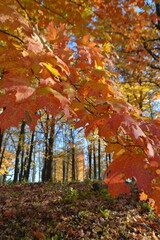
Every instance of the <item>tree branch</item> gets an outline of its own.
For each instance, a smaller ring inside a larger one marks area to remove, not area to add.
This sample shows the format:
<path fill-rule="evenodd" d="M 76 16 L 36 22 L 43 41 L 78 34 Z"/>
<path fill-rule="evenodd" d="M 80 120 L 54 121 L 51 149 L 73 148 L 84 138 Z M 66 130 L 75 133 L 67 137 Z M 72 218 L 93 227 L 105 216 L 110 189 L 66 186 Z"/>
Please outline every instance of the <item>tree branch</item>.
<path fill-rule="evenodd" d="M 0 33 L 1 32 L 5 34 L 18 40 L 22 43 L 24 44 L 24 41 L 17 36 L 13 34 L 7 32 L 7 31 L 0 29 Z"/>

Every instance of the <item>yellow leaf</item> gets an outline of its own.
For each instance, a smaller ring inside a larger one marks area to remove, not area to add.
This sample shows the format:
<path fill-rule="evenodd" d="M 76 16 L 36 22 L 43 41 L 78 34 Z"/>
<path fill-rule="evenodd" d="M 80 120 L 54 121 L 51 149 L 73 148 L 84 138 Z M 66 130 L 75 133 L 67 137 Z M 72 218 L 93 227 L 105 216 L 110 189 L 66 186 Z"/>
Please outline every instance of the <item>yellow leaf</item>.
<path fill-rule="evenodd" d="M 44 67 L 48 70 L 48 72 L 57 77 L 60 76 L 60 75 L 57 69 L 53 68 L 51 64 L 47 63 L 49 64 L 45 63 L 42 63 Z"/>
<path fill-rule="evenodd" d="M 111 47 L 110 43 L 105 43 L 103 48 L 105 48 L 103 49 L 107 52 L 111 52 Z"/>

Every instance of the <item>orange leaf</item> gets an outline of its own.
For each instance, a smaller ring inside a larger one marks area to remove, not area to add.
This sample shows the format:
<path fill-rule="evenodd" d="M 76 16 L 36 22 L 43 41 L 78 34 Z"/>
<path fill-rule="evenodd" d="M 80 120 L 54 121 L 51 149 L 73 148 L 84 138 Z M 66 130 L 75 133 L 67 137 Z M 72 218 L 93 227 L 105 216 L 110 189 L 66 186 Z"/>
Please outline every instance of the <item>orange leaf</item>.
<path fill-rule="evenodd" d="M 143 192 L 141 193 L 140 194 L 140 200 L 142 201 L 145 200 L 143 201 L 147 200 L 148 196 Z"/>

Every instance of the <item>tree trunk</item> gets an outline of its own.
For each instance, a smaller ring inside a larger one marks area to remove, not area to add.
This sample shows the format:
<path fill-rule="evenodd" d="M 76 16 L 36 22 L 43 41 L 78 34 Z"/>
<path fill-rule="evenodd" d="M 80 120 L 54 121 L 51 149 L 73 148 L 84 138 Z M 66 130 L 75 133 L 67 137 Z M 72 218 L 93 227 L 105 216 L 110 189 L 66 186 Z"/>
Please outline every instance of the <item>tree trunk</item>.
<path fill-rule="evenodd" d="M 34 142 L 35 131 L 33 131 L 31 137 L 30 147 L 28 161 L 26 174 L 25 178 L 28 182 L 29 178 L 30 171 L 32 160 L 32 156 L 33 152 Z"/>
<path fill-rule="evenodd" d="M 24 169 L 24 154 L 25 156 L 24 148 L 23 148 L 21 156 L 21 166 L 19 176 L 19 182 L 21 182 L 23 177 Z"/>
<path fill-rule="evenodd" d="M 95 143 L 95 139 L 93 142 L 93 161 L 94 175 L 94 179 L 97 179 L 97 172 L 96 159 L 96 154 Z"/>
<path fill-rule="evenodd" d="M 50 134 L 49 141 L 48 152 L 48 156 L 46 168 L 46 181 L 52 181 L 52 171 L 53 167 L 52 169 L 53 159 L 53 150 L 54 138 L 54 134 L 55 122 L 53 118 L 53 116 L 51 121 L 50 128 Z"/>
<path fill-rule="evenodd" d="M 101 142 L 99 137 L 98 140 L 98 179 L 101 180 Z"/>
<path fill-rule="evenodd" d="M 48 123 L 49 119 L 49 115 L 47 113 L 46 123 L 45 123 L 46 125 L 46 129 L 44 134 L 45 138 L 45 150 L 44 159 L 44 163 L 42 171 L 42 180 L 43 182 L 46 181 L 47 166 L 48 149 L 48 140 L 49 130 Z"/>
<path fill-rule="evenodd" d="M 0 161 L 0 169 L 2 164 L 3 158 L 2 149 L 2 145 L 4 133 L 0 128 L 0 152 L 1 156 Z"/>
<path fill-rule="evenodd" d="M 75 144 L 74 140 L 73 129 L 72 128 L 70 129 L 71 135 L 71 153 L 72 165 L 71 163 L 72 169 L 72 181 L 75 181 L 76 179 L 76 166 L 75 162 L 76 164 L 75 153 Z"/>
<path fill-rule="evenodd" d="M 111 154 L 110 153 L 106 153 L 106 168 L 108 168 L 111 162 Z M 107 177 L 108 175 L 110 173 L 107 173 Z"/>
<path fill-rule="evenodd" d="M 22 172 L 23 172 L 22 176 L 22 180 L 24 180 L 26 176 L 27 169 L 28 161 L 29 149 L 27 149 L 26 154 L 23 165 L 23 169 Z M 28 144 L 29 146 L 29 143 Z"/>
<path fill-rule="evenodd" d="M 3 160 L 6 147 L 5 145 L 3 148 L 3 151 L 1 148 L 1 152 L 0 163 L 0 169 L 2 166 Z"/>
<path fill-rule="evenodd" d="M 64 159 L 62 162 L 63 176 L 63 182 L 67 181 L 66 180 L 66 164 Z"/>
<path fill-rule="evenodd" d="M 32 171 L 32 181 L 34 184 L 36 177 L 36 163 L 35 165 L 36 157 L 34 152 L 34 156 L 33 154 L 34 157 L 33 164 L 32 168 L 33 166 Z"/>
<path fill-rule="evenodd" d="M 92 177 L 92 143 L 90 142 L 88 146 L 88 159 L 89 163 L 88 161 L 89 166 L 88 177 L 90 180 Z"/>
<path fill-rule="evenodd" d="M 21 167 L 19 175 L 19 182 L 23 181 L 22 180 L 24 168 L 24 157 L 25 151 L 24 153 L 25 148 L 24 150 L 25 136 L 25 131 L 23 135 L 22 133 L 21 146 L 21 165 L 20 163 Z"/>
<path fill-rule="evenodd" d="M 20 133 L 19 137 L 18 144 L 16 152 L 15 166 L 14 173 L 14 180 L 12 181 L 16 182 L 18 181 L 19 169 L 19 157 L 22 147 L 22 142 L 23 136 L 25 133 L 25 121 L 22 121 Z"/>
<path fill-rule="evenodd" d="M 160 16 L 160 1 L 159 3 L 157 2 L 155 3 L 156 7 L 156 13 L 159 18 Z M 157 30 L 160 30 L 160 20 L 158 18 L 158 24 L 155 26 L 159 29 Z"/>
<path fill-rule="evenodd" d="M 0 154 L 1 152 L 2 145 L 4 133 L 0 128 Z"/>
<path fill-rule="evenodd" d="M 66 165 L 66 182 L 68 182 L 69 174 L 69 168 L 70 158 L 69 149 L 67 145 L 67 151 L 66 162 L 67 160 Z"/>
<path fill-rule="evenodd" d="M 53 117 L 52 118 L 50 124 L 50 126 L 48 126 L 49 119 L 49 115 L 47 115 L 46 124 L 45 141 L 46 141 L 45 152 L 44 160 L 44 164 L 42 172 L 42 181 L 52 181 L 52 174 L 53 168 L 52 163 L 53 165 L 53 151 L 54 137 L 54 133 L 55 121 Z"/>
<path fill-rule="evenodd" d="M 64 162 L 65 168 L 64 181 L 67 182 L 68 182 L 69 172 L 70 155 L 69 150 L 70 152 L 69 140 L 67 132 L 68 132 L 68 125 L 66 122 L 65 127 L 64 141 L 65 147 L 65 160 Z"/>

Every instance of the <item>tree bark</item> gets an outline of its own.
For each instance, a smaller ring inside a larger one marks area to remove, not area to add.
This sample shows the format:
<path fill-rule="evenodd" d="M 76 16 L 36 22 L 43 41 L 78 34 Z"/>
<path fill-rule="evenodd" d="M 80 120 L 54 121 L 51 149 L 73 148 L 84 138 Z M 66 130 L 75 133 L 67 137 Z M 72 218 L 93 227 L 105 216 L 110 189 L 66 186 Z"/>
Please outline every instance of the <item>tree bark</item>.
<path fill-rule="evenodd" d="M 14 177 L 13 181 L 16 182 L 18 181 L 19 169 L 19 156 L 22 149 L 22 142 L 23 136 L 25 133 L 25 122 L 23 119 L 21 126 L 21 128 L 19 136 L 18 144 L 16 152 L 15 166 L 14 173 Z"/>

